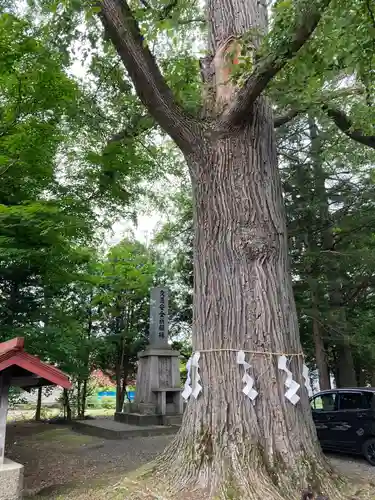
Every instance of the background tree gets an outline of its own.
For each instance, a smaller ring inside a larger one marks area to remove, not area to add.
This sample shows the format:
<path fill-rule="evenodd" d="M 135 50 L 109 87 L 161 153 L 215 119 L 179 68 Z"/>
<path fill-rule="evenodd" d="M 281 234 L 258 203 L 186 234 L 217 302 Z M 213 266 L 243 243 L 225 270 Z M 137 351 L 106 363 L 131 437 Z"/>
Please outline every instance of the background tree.
<path fill-rule="evenodd" d="M 99 312 L 99 320 L 101 335 L 101 341 L 98 346 L 97 367 L 114 377 L 116 384 L 116 411 L 122 411 L 125 399 L 127 385 L 131 376 L 134 380 L 138 352 L 144 348 L 148 341 L 149 317 L 149 292 L 154 280 L 156 268 L 153 258 L 149 250 L 139 243 L 124 240 L 111 249 L 101 268 L 101 278 L 100 287 L 95 299 Z"/>

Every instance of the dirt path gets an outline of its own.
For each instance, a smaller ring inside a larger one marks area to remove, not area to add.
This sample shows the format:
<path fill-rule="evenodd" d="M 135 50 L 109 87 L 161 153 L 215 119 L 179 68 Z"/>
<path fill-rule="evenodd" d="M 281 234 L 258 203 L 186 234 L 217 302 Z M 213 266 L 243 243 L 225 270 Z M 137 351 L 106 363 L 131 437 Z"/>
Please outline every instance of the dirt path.
<path fill-rule="evenodd" d="M 137 468 L 156 457 L 167 445 L 172 436 L 158 436 L 115 441 L 100 439 L 74 433 L 68 428 L 60 425 L 38 424 L 21 424 L 7 427 L 7 456 L 14 461 L 24 464 L 24 481 L 25 493 L 29 495 L 42 491 L 46 494 L 55 487 L 72 483 L 79 484 L 89 480 L 106 476 L 115 478 Z"/>
<path fill-rule="evenodd" d="M 371 466 L 366 460 L 359 457 L 348 456 L 346 455 L 329 454 L 328 456 L 334 466 L 343 477 L 353 477 L 358 478 L 358 480 L 370 483 L 375 483 L 375 467 Z"/>
<path fill-rule="evenodd" d="M 78 486 L 88 481 L 107 478 L 109 483 L 115 484 L 125 473 L 135 469 L 156 457 L 171 440 L 173 436 L 158 436 L 115 441 L 99 439 L 74 433 L 69 428 L 58 425 L 27 423 L 19 423 L 8 427 L 7 434 L 7 457 L 25 465 L 25 493 L 29 495 L 37 493 L 42 494 L 44 498 L 52 498 L 53 492 L 57 491 L 63 486 L 74 484 Z M 375 479 L 375 469 L 362 459 L 344 456 L 330 455 L 329 457 L 335 466 L 344 477 L 354 476 L 368 483 Z"/>

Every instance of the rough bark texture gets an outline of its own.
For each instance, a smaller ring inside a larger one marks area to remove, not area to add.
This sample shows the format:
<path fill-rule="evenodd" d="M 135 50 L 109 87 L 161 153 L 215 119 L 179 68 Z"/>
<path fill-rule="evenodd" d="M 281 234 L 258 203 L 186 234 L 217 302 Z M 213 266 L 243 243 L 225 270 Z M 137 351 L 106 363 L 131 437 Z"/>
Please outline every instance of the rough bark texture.
<path fill-rule="evenodd" d="M 38 388 L 37 397 L 37 402 L 35 416 L 35 421 L 40 421 L 41 419 L 41 415 L 42 397 L 42 387 L 40 387 Z"/>
<path fill-rule="evenodd" d="M 336 387 L 357 387 L 358 384 L 356 374 L 352 352 L 350 344 L 347 338 L 344 338 L 341 343 L 337 348 L 337 364 Z"/>
<path fill-rule="evenodd" d="M 68 391 L 65 389 L 63 389 L 63 401 L 64 415 L 64 419 L 65 417 L 67 421 L 71 421 L 72 419 L 72 412 L 70 404 Z"/>
<path fill-rule="evenodd" d="M 285 399 L 284 377 L 278 372 L 276 355 L 249 355 L 258 396 L 254 406 L 243 393 L 242 370 L 236 363 L 236 353 L 216 350 L 225 349 L 294 353 L 301 352 L 296 314 L 289 270 L 284 212 L 276 157 L 274 134 L 269 106 L 262 98 L 254 109 L 252 123 L 228 136 L 214 139 L 207 147 L 205 160 L 199 168 L 194 185 L 195 217 L 195 286 L 193 346 L 195 351 L 214 350 L 201 353 L 200 370 L 204 390 L 197 400 L 190 399 L 180 433 L 162 458 L 163 470 L 176 473 L 172 483 L 182 485 L 194 481 L 205 486 L 210 495 L 217 494 L 229 498 L 270 499 L 294 499 L 308 483 L 329 493 L 334 488 L 327 476 L 329 468 L 317 444 L 306 391 L 300 388 L 301 402 L 294 406 Z M 295 378 L 302 386 L 302 358 L 294 358 L 290 366 Z"/>
<path fill-rule="evenodd" d="M 315 354 L 316 364 L 319 374 L 319 384 L 320 390 L 327 390 L 331 389 L 331 385 L 330 376 L 326 353 L 323 335 L 322 327 L 319 321 L 319 313 L 317 304 L 316 295 L 312 296 L 313 306 L 312 329 L 315 349 Z"/>
<path fill-rule="evenodd" d="M 225 109 L 219 118 L 214 112 L 202 125 L 186 121 L 181 125 L 181 118 L 160 80 L 147 51 L 142 53 L 137 32 L 128 22 L 131 17 L 123 2 L 106 0 L 101 2 L 103 23 L 135 84 L 138 95 L 158 122 L 179 144 L 189 164 L 193 186 L 195 239 L 194 256 L 195 286 L 194 300 L 193 349 L 201 352 L 200 368 L 203 390 L 197 399 L 189 399 L 181 429 L 172 443 L 158 461 L 154 472 L 174 498 L 183 490 L 193 494 L 192 498 L 268 500 L 297 500 L 309 483 L 316 492 L 328 493 L 335 500 L 341 498 L 329 466 L 320 451 L 302 378 L 302 356 L 293 357 L 290 367 L 296 380 L 301 384 L 301 400 L 295 407 L 285 398 L 284 375 L 277 369 L 277 356 L 268 353 L 302 353 L 288 262 L 285 218 L 277 163 L 272 113 L 269 103 L 260 95 L 267 83 L 309 37 L 320 17 L 319 7 L 325 8 L 330 1 L 302 2 L 314 16 L 297 16 L 296 35 L 283 40 L 279 59 L 275 53 L 254 70 L 253 89 L 248 85 L 236 93 L 220 90 L 220 105 Z M 266 2 L 251 0 L 208 0 L 209 46 L 213 59 L 227 44 L 255 28 L 258 33 L 266 29 Z M 236 350 L 264 351 L 250 358 L 256 389 L 259 393 L 254 405 L 242 392 L 243 369 L 236 364 Z M 179 117 L 174 123 L 170 113 L 162 111 L 167 105 Z M 185 145 L 194 134 L 193 145 Z M 218 79 L 225 86 L 225 79 Z"/>
<path fill-rule="evenodd" d="M 326 189 L 326 175 L 323 165 L 323 152 L 321 139 L 315 119 L 311 115 L 308 119 L 311 145 L 310 152 L 311 156 L 313 184 L 314 186 L 313 199 L 311 200 L 312 206 L 317 203 L 318 214 L 320 223 L 323 228 L 322 232 L 317 233 L 312 223 L 307 229 L 308 235 L 307 239 L 309 248 L 317 257 L 323 246 L 323 250 L 330 250 L 333 244 L 332 225 L 330 220 L 328 195 Z M 312 326 L 316 363 L 319 373 L 319 380 L 320 390 L 325 390 L 331 388 L 330 376 L 325 347 L 324 336 L 324 330 L 320 321 L 319 306 L 324 300 L 319 282 L 319 278 L 322 274 L 322 270 L 319 265 L 320 259 L 318 258 L 309 271 L 311 280 Z M 320 247 L 317 240 L 319 239 Z"/>

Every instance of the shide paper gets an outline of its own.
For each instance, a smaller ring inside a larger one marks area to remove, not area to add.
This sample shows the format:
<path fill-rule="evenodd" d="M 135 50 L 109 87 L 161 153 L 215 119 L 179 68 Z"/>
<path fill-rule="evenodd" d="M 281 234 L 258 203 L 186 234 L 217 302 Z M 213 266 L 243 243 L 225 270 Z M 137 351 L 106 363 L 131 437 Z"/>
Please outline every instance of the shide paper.
<path fill-rule="evenodd" d="M 192 395 L 196 400 L 201 390 L 202 392 L 202 387 L 200 383 L 201 378 L 199 374 L 199 366 L 200 352 L 195 352 L 192 358 L 191 366 L 195 368 L 194 377 L 194 382 L 192 390 Z"/>
<path fill-rule="evenodd" d="M 297 382 L 293 380 L 293 376 L 291 371 L 287 367 L 287 363 L 288 361 L 285 355 L 281 355 L 283 356 L 279 356 L 278 363 L 278 369 L 284 371 L 286 374 L 286 379 L 284 383 L 285 387 L 288 389 L 285 393 L 285 397 L 294 405 L 295 405 L 299 402 L 300 398 L 297 394 L 298 389 L 299 390 L 300 386 Z"/>
<path fill-rule="evenodd" d="M 254 379 L 246 372 L 250 367 L 249 363 L 245 362 L 245 355 L 244 351 L 238 351 L 237 356 L 237 364 L 242 365 L 245 372 L 242 380 L 245 385 L 242 391 L 245 395 L 249 397 L 250 400 L 254 402 L 255 398 L 258 396 L 258 392 L 253 388 L 254 383 Z"/>
<path fill-rule="evenodd" d="M 202 390 L 202 387 L 200 383 L 199 366 L 200 353 L 196 352 L 189 359 L 186 366 L 187 370 L 187 378 L 185 383 L 183 392 L 180 395 L 187 401 L 191 395 L 196 399 Z M 192 378 L 194 378 L 194 382 L 192 385 Z M 192 374 L 194 368 L 194 374 Z"/>
<path fill-rule="evenodd" d="M 309 375 L 309 370 L 308 368 L 304 363 L 303 368 L 303 377 L 305 381 L 305 384 L 304 384 L 307 390 L 309 398 L 310 397 L 314 394 L 311 387 Z"/>
<path fill-rule="evenodd" d="M 186 381 L 184 385 L 184 389 L 181 395 L 186 402 L 189 398 L 192 392 L 191 383 L 191 369 L 192 357 L 190 357 L 186 365 L 187 373 L 187 377 Z"/>

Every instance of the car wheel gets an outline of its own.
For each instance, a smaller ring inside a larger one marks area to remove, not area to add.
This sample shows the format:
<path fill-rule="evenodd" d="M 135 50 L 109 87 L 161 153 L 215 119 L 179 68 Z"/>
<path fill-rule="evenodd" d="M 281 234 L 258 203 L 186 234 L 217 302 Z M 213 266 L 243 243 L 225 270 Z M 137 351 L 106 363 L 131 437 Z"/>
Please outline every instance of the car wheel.
<path fill-rule="evenodd" d="M 371 465 L 375 466 L 375 438 L 374 438 L 367 440 L 364 444 L 362 450 L 363 450 L 363 454 L 366 459 Z"/>

